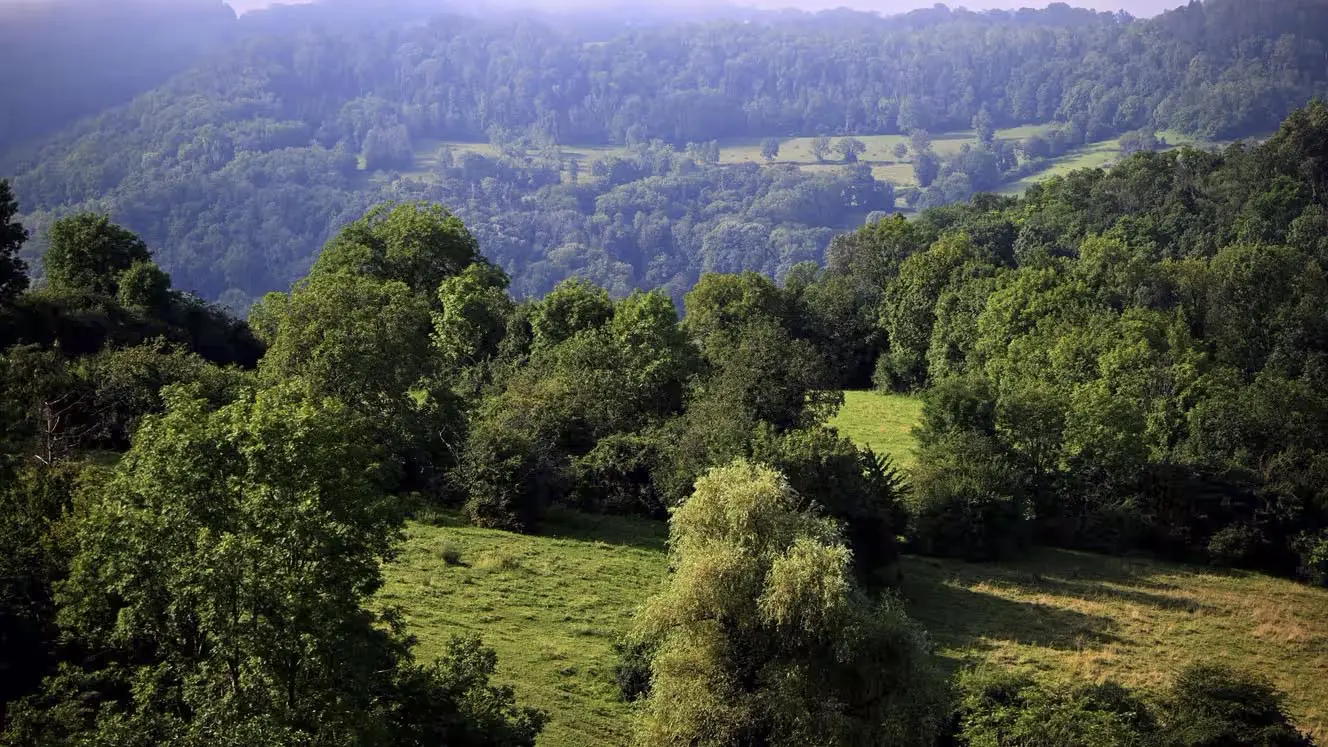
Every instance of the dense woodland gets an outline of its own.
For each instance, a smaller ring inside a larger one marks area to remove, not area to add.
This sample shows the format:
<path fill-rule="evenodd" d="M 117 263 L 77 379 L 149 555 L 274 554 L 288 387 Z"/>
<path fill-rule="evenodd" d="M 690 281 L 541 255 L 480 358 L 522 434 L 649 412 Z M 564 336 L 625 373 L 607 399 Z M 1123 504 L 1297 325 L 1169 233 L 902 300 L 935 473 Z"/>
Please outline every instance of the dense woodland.
<path fill-rule="evenodd" d="M 1328 89 L 1326 10 L 1317 0 L 1208 0 L 1147 20 L 1054 6 L 1042 11 L 975 13 L 941 7 L 888 18 L 844 11 L 815 14 L 715 11 L 716 19 L 623 16 L 595 22 L 550 17 L 442 15 L 433 3 L 355 4 L 341 1 L 234 16 L 215 0 L 171 3 L 186 54 L 151 54 L 141 43 L 142 23 L 85 22 L 101 35 L 64 34 L 71 24 L 20 18 L 0 25 L 22 40 L 1 75 L 5 106 L 22 125 L 0 121 L 0 174 L 10 175 L 32 236 L 24 255 L 38 277 L 50 227 L 61 216 L 83 211 L 103 212 L 142 237 L 181 287 L 242 314 L 264 292 L 287 289 L 310 269 L 319 247 L 375 204 L 423 200 L 451 206 L 522 297 L 539 297 L 570 276 L 589 278 L 621 297 L 633 289 L 667 288 L 677 302 L 704 272 L 757 271 L 781 279 L 798 261 L 821 261 L 833 233 L 860 226 L 873 212 L 932 207 L 965 199 L 1041 169 L 1067 149 L 1126 133 L 1137 148 L 1166 127 L 1212 140 L 1265 136 L 1293 109 Z M 712 158 L 714 141 L 773 139 L 820 135 L 849 145 L 826 159 L 839 170 L 720 168 Z M 890 133 L 914 134 L 917 190 L 865 178 L 847 136 Z M 149 59 L 155 65 L 105 84 L 75 71 L 50 71 L 44 59 L 72 42 L 81 52 L 66 59 Z M 414 154 L 441 140 L 493 143 L 497 155 L 455 154 L 421 173 Z M 927 134 L 973 128 L 980 144 L 943 160 L 927 146 Z M 625 151 L 572 168 L 564 147 L 621 144 Z M 1050 131 L 1014 143 L 993 138 L 994 127 L 1048 124 Z M 136 95 L 131 101 L 92 117 L 100 105 Z"/>
<path fill-rule="evenodd" d="M 52 223 L 41 283 L 33 285 L 19 254 L 26 232 L 7 183 L 0 187 L 0 417 L 5 418 L 0 502 L 0 662 L 6 744 L 532 745 L 547 715 L 520 706 L 520 688 L 494 683 L 495 658 L 477 639 L 457 639 L 440 662 L 415 662 L 407 629 L 373 598 L 409 514 L 453 509 L 478 526 L 536 533 L 551 506 L 669 519 L 671 577 L 620 644 L 623 697 L 643 699 L 638 736 L 642 745 L 1309 745 L 1261 674 L 1197 663 L 1149 699 L 1110 683 L 1056 688 L 991 668 L 946 679 L 930 657 L 928 639 L 892 594 L 900 551 L 990 561 L 1049 545 L 1249 568 L 1328 586 L 1328 315 L 1328 104 L 1297 110 L 1264 145 L 1136 154 L 1111 171 L 1082 170 L 1010 199 L 988 195 L 907 218 L 886 216 L 832 241 L 826 266 L 800 261 L 777 283 L 759 272 L 703 274 L 678 305 L 663 289 L 619 294 L 583 279 L 565 280 L 540 298 L 521 298 L 460 217 L 425 201 L 378 206 L 337 233 L 290 292 L 265 295 L 246 322 L 177 289 L 140 237 L 97 214 L 74 214 Z M 905 472 L 825 426 L 847 387 L 923 392 L 917 466 Z"/>

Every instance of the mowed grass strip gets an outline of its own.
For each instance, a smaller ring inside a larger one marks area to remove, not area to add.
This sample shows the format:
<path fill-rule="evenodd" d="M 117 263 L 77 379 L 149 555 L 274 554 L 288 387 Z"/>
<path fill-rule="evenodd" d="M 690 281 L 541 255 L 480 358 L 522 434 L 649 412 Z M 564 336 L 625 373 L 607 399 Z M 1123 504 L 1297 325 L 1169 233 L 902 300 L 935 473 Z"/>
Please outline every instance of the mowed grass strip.
<path fill-rule="evenodd" d="M 889 455 L 896 465 L 907 468 L 915 462 L 913 428 L 921 419 L 922 403 L 919 398 L 868 391 L 849 391 L 844 393 L 845 403 L 829 424 L 843 435 L 861 446 L 869 447 L 878 454 Z"/>

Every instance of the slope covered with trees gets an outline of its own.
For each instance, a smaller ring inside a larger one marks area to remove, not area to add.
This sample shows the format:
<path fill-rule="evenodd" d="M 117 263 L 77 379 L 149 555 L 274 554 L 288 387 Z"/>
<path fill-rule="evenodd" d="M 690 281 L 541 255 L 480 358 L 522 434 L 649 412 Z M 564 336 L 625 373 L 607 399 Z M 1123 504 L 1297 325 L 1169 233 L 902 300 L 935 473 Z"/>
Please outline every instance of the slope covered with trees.
<path fill-rule="evenodd" d="M 926 214 L 917 222 L 886 220 L 836 242 L 828 275 L 852 286 L 870 308 L 880 342 L 875 381 L 884 388 L 927 391 L 915 484 L 917 538 L 929 551 L 987 558 L 1017 552 L 1021 543 L 1037 541 L 1110 551 L 1140 547 L 1177 557 L 1263 568 L 1323 583 L 1327 505 L 1319 487 L 1325 424 L 1320 373 L 1324 349 L 1323 244 L 1325 201 L 1323 162 L 1328 107 L 1319 102 L 1293 115 L 1266 145 L 1209 153 L 1138 154 L 1111 171 L 1081 171 L 1030 191 L 1023 200 L 987 199 Z"/>
<path fill-rule="evenodd" d="M 611 24 L 585 28 L 557 20 L 436 16 L 411 2 L 369 9 L 343 3 L 295 7 L 241 19 L 228 49 L 130 103 L 0 158 L 0 171 L 12 175 L 35 239 L 27 255 L 36 265 L 50 221 L 74 209 L 104 211 L 144 237 L 179 284 L 240 311 L 268 290 L 286 288 L 307 271 L 319 245 L 381 201 L 422 199 L 451 205 L 476 233 L 486 255 L 510 274 L 519 293 L 538 295 L 573 273 L 614 289 L 668 287 L 677 299 L 705 272 L 755 270 L 777 276 L 801 259 L 820 260 L 832 231 L 858 225 L 872 210 L 894 210 L 896 193 L 850 169 L 841 177 L 781 167 L 773 174 L 714 169 L 706 145 L 718 139 L 916 133 L 921 208 L 961 200 L 1042 167 L 1046 158 L 1121 133 L 1172 128 L 1214 140 L 1266 134 L 1294 107 L 1325 91 L 1323 7 L 1312 0 L 1208 0 L 1147 21 L 1070 9 L 979 14 L 938 8 L 885 19 L 859 13 L 771 14 L 690 23 L 666 20 L 625 31 Z M 490 141 L 501 156 L 471 156 L 417 174 L 415 151 L 435 141 Z M 982 138 L 975 148 L 943 165 L 926 149 L 927 133 L 972 128 Z M 563 145 L 631 145 L 630 152 L 574 174 Z M 996 127 L 1054 123 L 1056 132 L 1017 144 L 992 138 Z M 851 140 L 841 139 L 843 162 L 855 161 Z"/>

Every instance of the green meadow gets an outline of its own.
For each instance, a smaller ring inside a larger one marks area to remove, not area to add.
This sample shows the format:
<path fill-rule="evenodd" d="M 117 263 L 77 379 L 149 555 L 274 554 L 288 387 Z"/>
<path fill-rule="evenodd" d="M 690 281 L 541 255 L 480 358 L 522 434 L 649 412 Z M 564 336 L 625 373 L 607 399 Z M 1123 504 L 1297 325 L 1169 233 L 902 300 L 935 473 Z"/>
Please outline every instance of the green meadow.
<path fill-rule="evenodd" d="M 1288 694 L 1292 715 L 1321 741 L 1328 731 L 1328 591 L 1256 574 L 1055 550 L 1041 550 L 1020 561 L 986 565 L 908 556 L 902 560 L 902 594 L 911 613 L 929 629 L 942 665 L 952 670 L 985 661 L 1022 669 L 1048 681 L 1115 681 L 1157 694 L 1186 663 L 1212 660 L 1263 673 Z M 662 522 L 555 512 L 538 537 L 475 529 L 445 514 L 411 525 L 401 554 L 391 566 L 379 601 L 399 608 L 418 640 L 417 653 L 424 660 L 436 655 L 453 634 L 478 634 L 499 653 L 499 680 L 516 683 L 520 702 L 547 710 L 553 718 L 539 742 L 544 747 L 615 747 L 630 741 L 636 707 L 619 699 L 614 681 L 614 642 L 629 629 L 634 612 L 665 581 L 667 529 Z M 912 458 L 911 430 L 922 406 L 913 398 L 850 391 L 834 426 L 851 438 L 909 465 Z"/>

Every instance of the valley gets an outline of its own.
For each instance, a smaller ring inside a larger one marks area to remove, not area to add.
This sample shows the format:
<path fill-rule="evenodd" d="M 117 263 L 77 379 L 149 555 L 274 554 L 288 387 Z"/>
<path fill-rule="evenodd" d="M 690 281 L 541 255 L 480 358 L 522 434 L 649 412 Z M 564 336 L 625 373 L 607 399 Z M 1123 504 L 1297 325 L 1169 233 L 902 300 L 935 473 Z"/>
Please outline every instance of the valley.
<path fill-rule="evenodd" d="M 896 13 L 688 3 L 596 3 L 519 12 L 511 2 L 316 0 L 236 11 L 221 0 L 0 0 L 0 635 L 0 744 L 15 747 L 1313 747 L 1328 740 L 1328 66 L 1328 5 L 1321 0 L 1178 0 L 1143 17 L 1057 3 L 983 10 L 937 5 Z"/>

